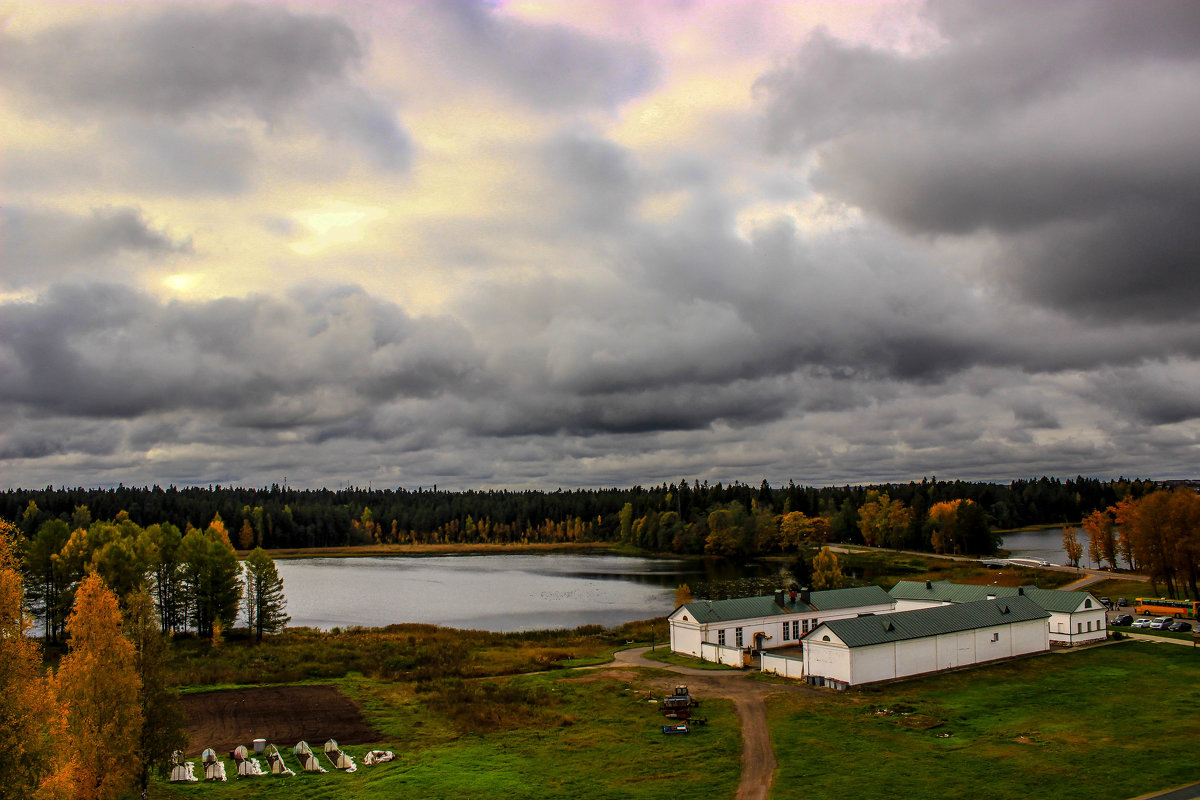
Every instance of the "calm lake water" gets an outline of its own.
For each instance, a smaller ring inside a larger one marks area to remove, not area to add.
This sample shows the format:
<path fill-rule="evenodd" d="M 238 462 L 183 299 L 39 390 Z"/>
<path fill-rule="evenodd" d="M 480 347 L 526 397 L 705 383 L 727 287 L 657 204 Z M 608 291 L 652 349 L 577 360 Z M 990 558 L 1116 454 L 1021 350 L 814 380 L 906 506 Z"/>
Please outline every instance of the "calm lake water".
<path fill-rule="evenodd" d="M 575 627 L 591 624 L 611 626 L 667 614 L 674 608 L 674 589 L 681 583 L 737 577 L 735 573 L 760 574 L 762 565 L 721 565 L 699 559 L 652 559 L 605 555 L 547 555 L 522 555 L 281 559 L 275 563 L 284 582 L 290 625 L 322 628 L 385 625 L 410 621 L 473 630 L 518 631 Z"/>
<path fill-rule="evenodd" d="M 1004 535 L 1001 547 L 1009 551 L 1011 557 L 1028 558 L 1047 561 L 1057 565 L 1066 565 L 1070 563 L 1062 544 L 1062 526 L 1052 528 L 1008 534 Z M 1086 563 L 1086 535 L 1081 528 L 1075 528 L 1077 537 L 1084 546 L 1085 552 L 1082 564 Z"/>

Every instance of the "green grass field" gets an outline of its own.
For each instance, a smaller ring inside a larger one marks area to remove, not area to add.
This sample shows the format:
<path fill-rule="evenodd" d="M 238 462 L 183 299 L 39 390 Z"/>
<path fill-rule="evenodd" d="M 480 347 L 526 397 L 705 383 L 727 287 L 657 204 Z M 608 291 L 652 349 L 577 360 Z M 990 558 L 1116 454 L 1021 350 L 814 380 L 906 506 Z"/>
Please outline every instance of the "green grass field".
<path fill-rule="evenodd" d="M 974 795 L 989 800 L 1047 797 L 1086 800 L 1126 798 L 1196 779 L 1194 751 L 1200 732 L 1200 649 L 1129 642 L 1080 651 L 1059 653 L 857 691 L 776 694 L 768 699 L 769 721 L 778 765 L 772 800 L 911 797 L 935 800 Z M 645 690 L 663 674 L 651 671 L 617 679 L 593 671 L 565 671 L 478 681 L 392 682 L 352 675 L 337 684 L 359 703 L 381 736 L 378 746 L 395 751 L 399 760 L 345 774 L 337 772 L 186 785 L 155 784 L 153 796 L 173 799 L 224 796 L 239 798 L 503 798 L 732 798 L 739 778 L 740 731 L 730 703 L 706 697 L 705 712 L 711 723 L 683 737 L 661 734 L 662 721 Z M 359 763 L 368 746 L 344 747 Z M 1149 742 L 1153 742 L 1153 768 L 1146 769 Z M 284 758 L 297 769 L 289 749 Z"/>
<path fill-rule="evenodd" d="M 1194 747 L 1200 736 L 1200 653 L 1189 648 L 1132 642 L 1023 660 L 839 695 L 789 696 L 772 705 L 769 718 L 779 764 L 772 800 L 843 798 L 986 798 L 990 800 L 1045 798 L 1097 800 L 1126 798 L 1198 779 Z"/>
<path fill-rule="evenodd" d="M 662 717 L 640 683 L 610 679 L 594 673 L 580 671 L 502 679 L 499 683 L 519 690 L 472 712 L 444 703 L 412 684 L 393 684 L 354 678 L 339 685 L 362 704 L 370 721 L 382 732 L 381 747 L 396 752 L 398 760 L 369 767 L 360 766 L 367 746 L 343 747 L 360 765 L 356 773 L 300 773 L 289 748 L 283 756 L 297 776 L 232 779 L 232 762 L 227 762 L 228 783 L 155 784 L 153 796 L 165 798 L 365 798 L 471 798 L 509 800 L 556 798 L 674 798 L 680 795 L 732 797 L 740 774 L 741 733 L 730 702 L 706 698 L 705 715 L 710 723 L 683 737 L 661 734 Z"/>

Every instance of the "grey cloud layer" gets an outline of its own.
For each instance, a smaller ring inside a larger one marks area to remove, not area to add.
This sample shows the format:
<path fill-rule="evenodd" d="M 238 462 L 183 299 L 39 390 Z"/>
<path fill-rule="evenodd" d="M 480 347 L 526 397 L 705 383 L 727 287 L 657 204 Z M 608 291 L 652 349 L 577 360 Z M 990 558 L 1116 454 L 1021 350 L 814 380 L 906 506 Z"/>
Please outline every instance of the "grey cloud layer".
<path fill-rule="evenodd" d="M 1191 223 L 1200 211 L 1200 32 L 1200 7 L 1180 1 L 1149 4 L 1037 3 L 932 5 L 930 14 L 946 41 L 918 57 L 852 47 L 825 35 L 814 35 L 791 66 L 764 77 L 758 86 L 768 100 L 770 131 L 779 146 L 814 151 L 818 157 L 814 180 L 819 187 L 911 232 L 995 237 L 1000 251 L 989 267 L 995 279 L 1038 302 L 1084 315 L 1134 317 L 1186 316 L 1200 297 L 1200 242 Z"/>
<path fill-rule="evenodd" d="M 120 258 L 139 254 L 152 257 L 190 252 L 190 241 L 173 239 L 168 233 L 153 229 L 138 209 L 126 208 L 96 209 L 86 218 L 47 209 L 0 208 L 0 250 L 3 254 L 4 268 L 0 276 L 0 286 L 17 287 L 50 283 L 74 273 L 85 275 Z"/>
<path fill-rule="evenodd" d="M 311 126 L 331 137 L 358 146 L 375 168 L 404 169 L 412 157 L 412 142 L 395 120 L 394 110 L 354 83 L 354 73 L 365 53 L 357 34 L 342 20 L 333 16 L 296 14 L 281 8 L 246 5 L 212 7 L 171 4 L 93 21 L 63 24 L 26 38 L 4 36 L 0 64 L 8 81 L 43 113 L 97 119 L 111 123 L 114 141 L 129 141 L 131 121 L 146 132 L 130 148 L 150 147 L 152 157 L 140 165 L 147 173 L 163 167 L 169 176 L 192 163 L 189 178 L 203 185 L 206 169 L 218 168 L 212 148 L 234 149 L 239 142 L 215 141 L 207 124 L 213 119 L 246 117 L 293 128 Z M 243 172 L 218 184 L 222 189 L 245 182 Z"/>
<path fill-rule="evenodd" d="M 359 281 L 351 265 L 368 262 L 379 287 L 417 277 L 444 292 L 445 316 L 417 316 L 362 289 L 289 285 L 290 254 L 277 251 L 279 288 L 274 294 L 169 303 L 119 284 L 190 258 L 188 230 L 160 229 L 148 221 L 163 195 L 252 194 L 269 158 L 264 141 L 327 157 L 270 169 L 307 170 L 310 187 L 342 168 L 346 149 L 380 170 L 402 170 L 416 149 L 377 85 L 369 85 L 371 43 L 343 20 L 258 6 L 147 6 L 94 25 L 67 25 L 5 45 L 3 66 L 30 112 L 98 122 L 93 142 L 63 160 L 36 149 L 6 162 L 6 181 L 52 200 L 8 206 L 1 214 L 4 260 L 0 286 L 27 294 L 0 300 L 0 464 L 18 483 L 266 482 L 486 486 L 630 484 L 682 478 L 831 482 L 946 476 L 988 479 L 1047 473 L 1178 475 L 1195 469 L 1200 429 L 1200 288 L 1198 219 L 1200 87 L 1194 7 L 1181 4 L 946 4 L 927 9 L 944 42 L 916 56 L 853 47 L 822 33 L 809 40 L 791 64 L 758 82 L 767 118 L 730 112 L 712 139 L 639 151 L 606 138 L 601 117 L 654 87 L 661 66 L 647 49 L 513 18 L 483 3 L 404 4 L 402 39 L 388 64 L 423 58 L 425 80 L 461 90 L 453 119 L 482 93 L 490 104 L 514 99 L 539 131 L 537 141 L 498 138 L 509 208 L 457 216 L 451 209 L 391 233 L 423 240 L 405 256 L 324 252 L 310 261 L 335 284 Z M 75 184 L 147 197 L 143 205 L 72 214 L 54 209 L 53 196 Z M 797 224 L 786 210 L 814 199 L 822 191 L 836 225 Z M 280 209 L 255 207 L 251 220 L 291 238 L 303 225 Z M 782 157 L 731 134 L 765 121 Z M 743 212 L 760 204 L 774 210 L 749 225 Z M 672 201 L 660 217 L 642 212 L 663 196 Z M 209 55 L 175 51 L 194 38 Z M 382 234 L 395 216 L 371 224 Z"/>

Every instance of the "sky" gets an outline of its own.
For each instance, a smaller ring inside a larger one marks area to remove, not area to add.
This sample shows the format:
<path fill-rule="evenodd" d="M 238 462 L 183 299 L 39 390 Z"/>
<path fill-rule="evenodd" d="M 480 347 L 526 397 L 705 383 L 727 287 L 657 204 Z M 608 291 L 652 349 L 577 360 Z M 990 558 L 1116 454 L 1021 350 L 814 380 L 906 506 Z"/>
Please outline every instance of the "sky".
<path fill-rule="evenodd" d="M 649 485 L 686 479 L 823 485 L 953 478 L 1002 481 L 1044 475 L 1195 477 L 1200 454 L 1200 11 L 1194 2 L 521 2 L 193 2 L 0 3 L 0 435 L 0 487 L 183 485 L 541 488 Z"/>

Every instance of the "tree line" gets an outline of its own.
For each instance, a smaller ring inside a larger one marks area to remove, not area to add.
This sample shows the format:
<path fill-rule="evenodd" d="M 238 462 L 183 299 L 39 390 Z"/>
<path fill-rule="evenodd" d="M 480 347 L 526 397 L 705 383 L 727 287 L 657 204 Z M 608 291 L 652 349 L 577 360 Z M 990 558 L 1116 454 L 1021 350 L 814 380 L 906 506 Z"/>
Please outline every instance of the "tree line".
<path fill-rule="evenodd" d="M 281 629 L 287 622 L 281 579 L 270 556 L 261 548 L 254 548 L 241 563 L 221 516 L 214 516 L 202 529 L 188 525 L 182 530 L 170 522 L 157 522 L 143 528 L 122 510 L 111 520 L 93 520 L 87 506 L 76 506 L 69 519 L 45 518 L 31 505 L 22 517 L 22 526 L 33 534 L 19 543 L 30 610 L 41 620 L 43 639 L 56 643 L 62 640 L 78 588 L 87 576 L 94 574 L 121 599 L 145 592 L 151 599 L 158 629 L 167 633 L 193 633 L 204 638 L 217 638 L 235 622 L 242 601 L 248 626 L 258 637 Z M 35 528 L 29 523 L 41 519 Z"/>
<path fill-rule="evenodd" d="M 911 514 L 907 525 L 883 524 L 881 544 L 933 551 L 939 546 L 932 535 L 948 518 L 935 515 L 933 528 L 927 527 L 933 508 L 943 502 L 972 501 L 967 514 L 978 514 L 990 527 L 1002 529 L 1073 522 L 1128 497 L 1139 497 L 1157 487 L 1152 482 L 1121 478 L 1111 482 L 1081 477 L 1065 480 L 1045 477 L 1002 484 L 929 479 L 901 484 L 830 487 L 733 483 L 727 485 L 687 480 L 650 487 L 531 491 L 465 491 L 354 488 L 301 490 L 279 485 L 261 488 L 227 487 L 151 487 L 10 489 L 0 494 L 0 518 L 17 520 L 28 538 L 48 519 L 64 520 L 73 530 L 72 515 L 82 506 L 95 519 L 115 519 L 122 511 L 134 524 L 203 528 L 216 516 L 226 521 L 231 540 L 240 550 L 340 546 L 369 543 L 432 544 L 610 542 L 628 539 L 621 519 L 629 505 L 632 521 L 642 520 L 635 546 L 659 552 L 705 553 L 711 512 L 725 510 L 737 517 L 798 512 L 811 520 L 824 519 L 830 541 L 865 541 L 860 523 L 861 509 L 880 496 Z M 941 547 L 985 551 L 982 541 L 943 540 Z M 728 539 L 732 522 L 717 516 L 718 539 Z M 756 549 L 758 537 L 737 547 Z M 967 519 L 963 524 L 977 533 L 977 522 Z M 762 536 L 769 553 L 774 538 Z"/>
<path fill-rule="evenodd" d="M 1149 577 L 1156 595 L 1166 592 L 1166 596 L 1200 598 L 1200 494 L 1186 487 L 1172 490 L 1160 489 L 1138 498 L 1128 497 L 1108 507 L 1091 512 L 1082 520 L 1083 542 L 1072 527 L 1063 526 L 1063 546 L 1074 566 L 1078 566 L 1086 553 L 1089 561 L 1097 567 L 1106 562 L 1111 569 L 1118 569 L 1122 560 L 1130 570 L 1138 570 Z"/>
<path fill-rule="evenodd" d="M 145 797 L 153 766 L 161 770 L 174 751 L 186 748 L 187 742 L 175 693 L 169 688 L 166 640 L 157 622 L 152 599 L 144 587 L 126 597 L 122 604 L 96 571 L 85 576 L 74 589 L 74 606 L 64 622 L 71 646 L 54 672 L 44 672 L 40 640 L 28 635 L 31 620 L 26 616 L 17 531 L 9 523 L 0 523 L 0 687 L 0 748 L 7 756 L 2 796 L 40 800 L 91 800 L 127 796 L 139 789 Z"/>

